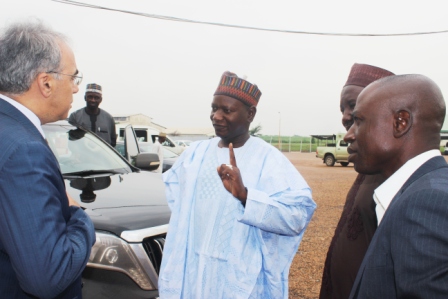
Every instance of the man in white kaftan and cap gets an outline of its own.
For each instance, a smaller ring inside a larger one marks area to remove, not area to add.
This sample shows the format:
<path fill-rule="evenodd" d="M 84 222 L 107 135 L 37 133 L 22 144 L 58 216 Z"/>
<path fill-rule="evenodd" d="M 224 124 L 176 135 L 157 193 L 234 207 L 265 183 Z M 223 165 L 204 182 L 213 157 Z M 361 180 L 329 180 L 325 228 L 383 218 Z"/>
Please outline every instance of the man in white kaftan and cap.
<path fill-rule="evenodd" d="M 245 298 L 288 298 L 288 278 L 290 266 L 308 224 L 316 207 L 311 197 L 311 190 L 301 175 L 282 153 L 264 141 L 249 134 L 249 127 L 254 118 L 261 93 L 256 86 L 230 72 L 225 72 L 214 95 L 210 117 L 218 138 L 193 143 L 178 159 L 172 168 L 163 175 L 169 205 L 172 212 L 159 278 L 160 297 L 164 299 L 177 298 Z"/>

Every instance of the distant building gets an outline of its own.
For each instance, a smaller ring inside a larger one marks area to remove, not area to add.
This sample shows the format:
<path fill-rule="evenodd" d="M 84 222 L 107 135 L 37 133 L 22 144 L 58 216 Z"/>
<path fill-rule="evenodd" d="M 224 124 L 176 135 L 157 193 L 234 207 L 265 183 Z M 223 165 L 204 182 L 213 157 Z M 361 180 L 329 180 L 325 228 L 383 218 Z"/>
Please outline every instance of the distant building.
<path fill-rule="evenodd" d="M 208 139 L 215 137 L 215 132 L 213 127 L 201 128 L 188 128 L 184 127 L 168 128 L 153 122 L 151 117 L 143 114 L 135 114 L 131 115 L 113 115 L 116 124 L 130 124 L 134 126 L 138 125 L 147 126 L 155 129 L 158 131 L 164 132 L 168 135 L 174 140 L 189 140 L 194 141 Z"/>
<path fill-rule="evenodd" d="M 152 127 L 158 130 L 159 131 L 163 131 L 167 128 L 165 127 L 160 125 L 153 122 L 152 123 L 152 118 L 146 115 L 142 114 L 135 114 L 131 115 L 117 115 L 113 116 L 114 119 L 116 124 L 122 124 L 124 123 L 134 125 L 143 125 Z"/>
<path fill-rule="evenodd" d="M 215 132 L 213 128 L 191 128 L 178 127 L 174 128 L 168 128 L 163 131 L 168 135 L 171 136 L 173 140 L 189 140 L 193 141 L 209 139 L 215 137 Z"/>

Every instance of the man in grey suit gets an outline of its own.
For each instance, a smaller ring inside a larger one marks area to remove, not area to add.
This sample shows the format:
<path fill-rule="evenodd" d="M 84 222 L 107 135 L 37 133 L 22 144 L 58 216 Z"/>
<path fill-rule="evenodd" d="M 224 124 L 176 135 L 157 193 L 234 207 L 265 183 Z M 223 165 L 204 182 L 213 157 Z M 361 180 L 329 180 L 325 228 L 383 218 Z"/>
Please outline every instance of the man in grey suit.
<path fill-rule="evenodd" d="M 422 75 L 403 75 L 383 78 L 367 86 L 360 94 L 353 113 L 354 123 L 344 138 L 349 144 L 349 161 L 354 162 L 356 172 L 367 174 L 382 174 L 387 180 L 374 191 L 378 223 L 378 227 L 362 263 L 349 298 L 446 298 L 448 294 L 448 166 L 439 151 L 440 133 L 446 111 L 445 104 L 441 91 L 433 81 Z"/>

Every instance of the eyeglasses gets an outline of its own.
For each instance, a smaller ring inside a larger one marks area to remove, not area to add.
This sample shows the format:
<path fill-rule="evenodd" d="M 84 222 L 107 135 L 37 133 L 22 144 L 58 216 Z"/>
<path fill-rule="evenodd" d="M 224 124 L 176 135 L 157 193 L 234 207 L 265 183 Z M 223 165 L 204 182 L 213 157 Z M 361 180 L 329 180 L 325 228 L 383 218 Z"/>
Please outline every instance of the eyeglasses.
<path fill-rule="evenodd" d="M 62 75 L 71 76 L 73 78 L 73 82 L 77 85 L 79 86 L 81 83 L 83 78 L 83 74 L 80 72 L 79 71 L 77 75 L 74 75 L 66 74 L 54 71 L 50 71 L 46 73 L 53 73 Z"/>

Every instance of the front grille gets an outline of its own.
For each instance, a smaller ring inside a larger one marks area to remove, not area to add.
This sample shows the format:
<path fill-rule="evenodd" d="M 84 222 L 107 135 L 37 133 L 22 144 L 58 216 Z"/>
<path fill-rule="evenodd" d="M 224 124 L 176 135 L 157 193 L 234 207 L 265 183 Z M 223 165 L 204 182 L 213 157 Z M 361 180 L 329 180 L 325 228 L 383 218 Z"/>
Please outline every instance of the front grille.
<path fill-rule="evenodd" d="M 154 237 L 145 238 L 142 243 L 145 250 L 153 266 L 157 273 L 158 275 L 159 273 L 160 267 L 162 259 L 163 253 L 163 249 L 164 247 L 166 234 L 161 234 L 163 235 L 152 236 Z"/>

